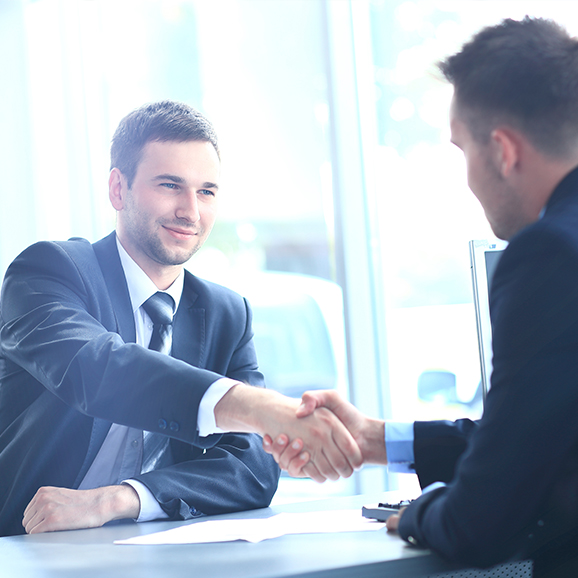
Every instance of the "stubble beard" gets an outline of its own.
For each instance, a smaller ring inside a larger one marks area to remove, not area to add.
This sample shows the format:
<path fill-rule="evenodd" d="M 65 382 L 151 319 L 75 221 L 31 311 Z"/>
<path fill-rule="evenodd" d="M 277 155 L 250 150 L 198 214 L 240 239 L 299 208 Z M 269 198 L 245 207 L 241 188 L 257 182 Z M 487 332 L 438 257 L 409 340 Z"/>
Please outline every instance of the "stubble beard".
<path fill-rule="evenodd" d="M 126 225 L 126 229 L 132 239 L 135 246 L 150 259 L 159 264 L 165 266 L 179 266 L 184 264 L 191 259 L 196 252 L 201 248 L 202 244 L 201 240 L 204 236 L 204 230 L 196 230 L 198 243 L 189 249 L 176 247 L 174 250 L 169 249 L 162 241 L 159 233 L 163 226 L 162 222 L 154 221 L 154 227 L 147 227 L 143 226 L 145 219 L 131 219 Z M 172 223 L 179 228 L 189 228 L 185 225 Z M 164 223 L 169 226 L 171 223 Z"/>

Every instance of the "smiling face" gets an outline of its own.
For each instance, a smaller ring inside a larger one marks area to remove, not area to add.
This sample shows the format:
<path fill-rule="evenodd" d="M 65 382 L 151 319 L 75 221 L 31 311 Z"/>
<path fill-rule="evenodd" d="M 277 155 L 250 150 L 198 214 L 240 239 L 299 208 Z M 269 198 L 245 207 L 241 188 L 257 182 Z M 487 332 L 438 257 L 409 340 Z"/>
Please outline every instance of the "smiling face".
<path fill-rule="evenodd" d="M 182 267 L 201 247 L 210 233 L 215 222 L 220 165 L 219 158 L 212 144 L 206 141 L 166 142 L 153 141 L 146 144 L 131 188 L 128 188 L 125 176 L 116 168 L 111 171 L 109 182 L 109 195 L 112 203 L 117 212 L 117 234 L 123 247 L 159 288 L 167 288 L 179 274 Z"/>

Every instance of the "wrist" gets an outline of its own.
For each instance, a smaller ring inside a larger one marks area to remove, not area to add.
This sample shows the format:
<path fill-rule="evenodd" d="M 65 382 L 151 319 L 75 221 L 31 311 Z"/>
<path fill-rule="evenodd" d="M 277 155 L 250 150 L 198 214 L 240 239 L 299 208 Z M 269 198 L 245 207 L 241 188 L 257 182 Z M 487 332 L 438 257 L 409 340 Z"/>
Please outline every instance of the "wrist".
<path fill-rule="evenodd" d="M 100 502 L 101 515 L 105 523 L 109 521 L 130 518 L 137 519 L 140 511 L 140 500 L 136 491 L 133 487 L 127 484 L 109 486 L 101 489 L 103 492 Z"/>
<path fill-rule="evenodd" d="M 287 406 L 294 415 L 296 409 L 299 404 L 298 400 L 292 400 L 274 391 L 243 384 L 238 384 L 231 388 L 216 405 L 214 410 L 216 426 L 225 431 L 231 431 L 264 434 L 270 434 L 277 430 L 273 427 L 278 410 Z"/>
<path fill-rule="evenodd" d="M 366 422 L 359 444 L 365 463 L 369 464 L 388 465 L 385 441 L 385 421 L 371 418 L 366 418 Z"/>

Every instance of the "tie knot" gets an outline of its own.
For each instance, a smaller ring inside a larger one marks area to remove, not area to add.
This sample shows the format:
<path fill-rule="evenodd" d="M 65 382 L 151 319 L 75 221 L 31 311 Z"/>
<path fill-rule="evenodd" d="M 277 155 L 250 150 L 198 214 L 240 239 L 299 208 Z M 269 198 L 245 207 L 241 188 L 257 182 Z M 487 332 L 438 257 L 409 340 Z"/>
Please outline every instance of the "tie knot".
<path fill-rule="evenodd" d="M 174 301 L 172 297 L 166 293 L 162 292 L 157 292 L 148 299 L 142 306 L 155 325 L 169 325 L 173 323 L 174 305 Z"/>

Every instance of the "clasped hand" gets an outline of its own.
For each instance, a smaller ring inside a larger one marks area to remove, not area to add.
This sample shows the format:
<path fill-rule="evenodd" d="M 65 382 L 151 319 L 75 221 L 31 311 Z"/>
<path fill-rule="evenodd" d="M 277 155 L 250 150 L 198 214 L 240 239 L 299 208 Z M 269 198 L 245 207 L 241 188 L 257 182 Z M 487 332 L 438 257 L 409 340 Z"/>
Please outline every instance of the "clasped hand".
<path fill-rule="evenodd" d="M 384 439 L 384 422 L 366 416 L 332 390 L 306 392 L 303 396 L 301 404 L 295 412 L 298 423 L 310 417 L 316 416 L 323 410 L 328 410 L 335 419 L 333 435 L 345 459 L 356 469 L 365 463 L 387 465 L 387 457 Z M 298 431 L 296 435 L 289 431 L 285 431 L 273 439 L 269 434 L 263 437 L 263 449 L 272 455 L 282 469 L 287 471 L 292 477 L 309 477 L 318 482 L 323 482 L 327 479 L 337 479 L 335 473 L 339 472 L 342 477 L 348 477 L 354 470 L 345 470 L 346 475 L 336 468 L 332 471 L 321 468 L 318 460 L 311 450 L 311 443 L 300 435 Z M 352 453 L 352 446 L 349 440 L 341 430 L 345 429 L 354 441 L 353 447 L 361 453 Z M 340 434 L 349 444 L 341 444 Z"/>

